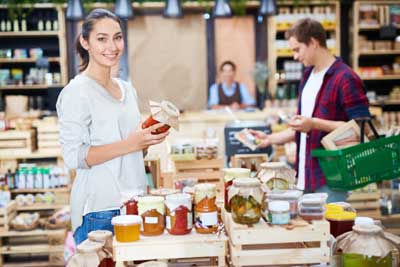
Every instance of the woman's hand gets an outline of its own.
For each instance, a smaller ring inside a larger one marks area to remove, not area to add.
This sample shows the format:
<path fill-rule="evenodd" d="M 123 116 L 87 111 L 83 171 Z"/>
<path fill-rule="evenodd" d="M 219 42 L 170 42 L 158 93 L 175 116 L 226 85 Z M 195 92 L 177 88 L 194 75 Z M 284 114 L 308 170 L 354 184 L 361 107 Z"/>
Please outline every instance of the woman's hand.
<path fill-rule="evenodd" d="M 158 144 L 164 141 L 167 136 L 169 135 L 169 131 L 159 134 L 152 134 L 152 132 L 156 130 L 158 128 L 163 126 L 165 124 L 161 123 L 157 123 L 145 129 L 141 129 L 140 125 L 138 130 L 131 133 L 126 140 L 128 144 L 132 149 L 132 151 L 137 151 L 147 149 L 149 146 Z"/>
<path fill-rule="evenodd" d="M 310 132 L 314 127 L 312 118 L 305 117 L 300 115 L 296 115 L 291 118 L 291 119 L 288 123 L 288 124 L 293 130 L 301 132 L 306 133 Z"/>

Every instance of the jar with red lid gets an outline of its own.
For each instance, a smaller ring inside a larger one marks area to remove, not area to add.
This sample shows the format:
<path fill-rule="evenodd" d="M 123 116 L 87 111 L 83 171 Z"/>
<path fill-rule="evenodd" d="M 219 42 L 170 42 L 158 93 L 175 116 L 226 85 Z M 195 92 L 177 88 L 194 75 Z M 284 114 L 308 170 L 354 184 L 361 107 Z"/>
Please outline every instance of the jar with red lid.
<path fill-rule="evenodd" d="M 178 129 L 178 125 L 179 109 L 174 105 L 170 102 L 165 100 L 160 103 L 150 101 L 151 114 L 142 124 L 142 129 L 145 129 L 149 127 L 158 123 L 164 123 L 164 125 L 156 129 L 152 134 L 160 134 L 168 131 L 171 126 L 176 129 Z"/>
<path fill-rule="evenodd" d="M 177 235 L 183 235 L 187 234 L 191 232 L 193 223 L 192 212 L 192 204 L 191 195 L 183 193 L 179 194 L 167 195 L 165 203 L 166 207 L 166 226 L 167 230 L 170 234 Z"/>
<path fill-rule="evenodd" d="M 138 215 L 138 199 L 140 196 L 144 196 L 144 191 L 142 190 L 135 190 L 137 191 L 126 192 L 122 192 L 122 197 L 123 207 L 125 208 L 125 212 L 121 212 L 124 214 L 129 215 Z"/>
<path fill-rule="evenodd" d="M 224 169 L 224 202 L 225 210 L 229 212 L 231 211 L 231 206 L 228 200 L 228 194 L 229 190 L 231 187 L 235 178 L 241 178 L 250 177 L 250 169 L 244 168 L 228 168 Z"/>

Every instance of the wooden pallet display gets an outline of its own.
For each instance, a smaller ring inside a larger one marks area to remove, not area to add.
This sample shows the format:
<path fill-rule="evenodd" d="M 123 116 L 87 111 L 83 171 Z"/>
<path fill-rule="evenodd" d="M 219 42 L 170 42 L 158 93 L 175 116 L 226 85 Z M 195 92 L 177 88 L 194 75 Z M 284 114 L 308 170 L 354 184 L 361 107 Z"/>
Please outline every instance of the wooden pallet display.
<path fill-rule="evenodd" d="M 17 204 L 15 201 L 12 201 L 5 206 L 1 208 L 0 209 L 0 233 L 3 232 L 5 232 L 9 230 L 9 224 L 12 219 L 16 216 L 16 212 Z"/>
<path fill-rule="evenodd" d="M 381 214 L 380 209 L 380 205 L 379 201 L 380 197 L 380 192 L 378 191 L 376 192 L 352 192 L 348 197 L 346 201 L 351 204 L 352 207 L 357 211 L 357 215 L 360 216 L 364 216 L 371 217 L 377 219 L 379 218 Z"/>
<path fill-rule="evenodd" d="M 59 136 L 59 125 L 54 123 L 50 123 L 40 122 L 42 123 L 37 123 L 36 128 L 37 126 L 37 131 L 38 149 L 41 151 L 51 152 L 56 151 L 60 151 L 61 145 L 60 147 Z"/>
<path fill-rule="evenodd" d="M 55 267 L 56 266 L 64 266 L 64 246 L 66 233 L 66 229 L 56 230 L 47 230 L 38 229 L 30 231 L 9 231 L 0 233 L 0 267 L 15 267 L 20 266 L 20 267 L 49 266 Z"/>
<path fill-rule="evenodd" d="M 330 250 L 327 244 L 329 237 L 329 224 L 326 220 L 316 221 L 310 223 L 300 220 L 296 221 L 296 226 L 290 228 L 285 226 L 271 225 L 261 219 L 259 223 L 250 226 L 238 224 L 234 222 L 230 213 L 223 211 L 223 218 L 229 238 L 230 261 L 235 267 L 246 266 L 273 266 L 289 264 L 298 265 L 320 263 L 328 263 L 330 259 Z"/>
<path fill-rule="evenodd" d="M 222 194 L 223 190 L 223 180 L 224 172 L 223 174 L 224 159 L 199 159 L 201 160 L 185 161 L 175 161 L 175 166 L 176 172 L 174 182 L 182 179 L 189 178 L 193 178 L 197 179 L 199 183 L 204 183 L 206 182 L 211 183 L 215 183 L 217 187 L 217 191 Z"/>
<path fill-rule="evenodd" d="M 162 235 L 149 237 L 141 236 L 139 241 L 127 243 L 118 242 L 114 237 L 113 244 L 113 254 L 114 260 L 118 263 L 117 266 L 121 266 L 121 263 L 127 261 L 154 260 L 179 259 L 179 261 L 193 262 L 194 258 L 200 258 L 209 260 L 209 264 L 206 266 L 215 266 L 222 267 L 226 266 L 225 258 L 227 247 L 227 237 L 223 234 L 219 236 L 212 234 L 197 234 L 194 229 L 190 234 L 180 236 L 172 235 L 165 233 Z M 188 263 L 186 266 L 193 265 Z"/>
<path fill-rule="evenodd" d="M 257 172 L 260 168 L 260 164 L 268 161 L 268 154 L 238 154 L 231 157 L 232 168 L 237 168 L 244 167 L 245 164 L 245 168 L 251 169 L 252 161 L 255 161 Z"/>
<path fill-rule="evenodd" d="M 4 131 L 0 132 L 0 156 L 9 156 L 14 155 L 25 154 L 33 152 L 37 148 L 36 141 L 36 137 L 35 130 L 22 131 L 14 130 Z"/>

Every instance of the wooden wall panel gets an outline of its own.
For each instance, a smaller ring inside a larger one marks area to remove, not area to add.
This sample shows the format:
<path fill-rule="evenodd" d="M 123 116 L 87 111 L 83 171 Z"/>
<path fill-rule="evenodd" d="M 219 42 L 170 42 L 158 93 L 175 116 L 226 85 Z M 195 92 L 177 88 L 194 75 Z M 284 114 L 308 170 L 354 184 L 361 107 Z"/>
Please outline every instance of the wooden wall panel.
<path fill-rule="evenodd" d="M 236 17 L 229 19 L 215 19 L 215 39 L 216 61 L 218 71 L 221 63 L 226 60 L 232 60 L 237 66 L 237 70 L 236 79 L 242 83 L 246 84 L 253 96 L 255 95 L 255 88 L 251 72 L 255 63 L 255 36 L 254 17 L 247 16 L 245 17 Z"/>
<path fill-rule="evenodd" d="M 166 19 L 159 16 L 139 16 L 134 20 L 129 22 L 128 31 L 130 75 L 133 83 L 138 92 L 141 110 L 143 112 L 149 111 L 148 106 L 148 99 L 159 101 L 166 98 L 174 103 L 181 109 L 190 110 L 198 110 L 205 109 L 207 105 L 207 58 L 206 35 L 205 21 L 201 15 L 185 15 L 184 19 Z"/>

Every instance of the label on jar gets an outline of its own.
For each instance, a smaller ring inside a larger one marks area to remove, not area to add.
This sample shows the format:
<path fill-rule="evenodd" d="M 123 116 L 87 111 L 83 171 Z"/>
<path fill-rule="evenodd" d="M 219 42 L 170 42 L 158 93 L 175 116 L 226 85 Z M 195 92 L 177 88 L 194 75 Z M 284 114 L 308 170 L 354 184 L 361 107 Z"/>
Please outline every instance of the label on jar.
<path fill-rule="evenodd" d="M 187 227 L 188 231 L 190 229 L 192 229 L 193 225 L 193 223 L 192 212 L 188 212 L 187 215 Z"/>
<path fill-rule="evenodd" d="M 166 228 L 170 230 L 171 230 L 171 216 L 166 216 Z"/>
<path fill-rule="evenodd" d="M 218 224 L 218 216 L 217 211 L 213 212 L 209 212 L 205 213 L 199 212 L 196 213 L 196 221 L 199 220 L 199 223 L 204 226 L 213 226 Z"/>
<path fill-rule="evenodd" d="M 285 212 L 287 213 L 271 213 L 271 216 L 272 224 L 288 224 L 290 220 L 290 216 L 289 212 Z"/>
<path fill-rule="evenodd" d="M 145 217 L 145 224 L 158 224 L 158 217 Z"/>

